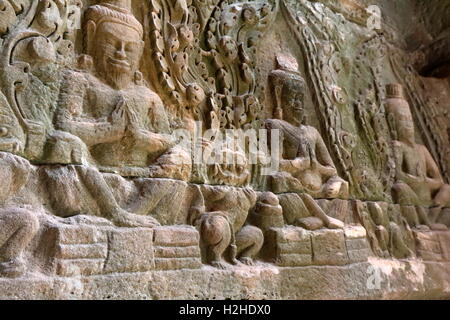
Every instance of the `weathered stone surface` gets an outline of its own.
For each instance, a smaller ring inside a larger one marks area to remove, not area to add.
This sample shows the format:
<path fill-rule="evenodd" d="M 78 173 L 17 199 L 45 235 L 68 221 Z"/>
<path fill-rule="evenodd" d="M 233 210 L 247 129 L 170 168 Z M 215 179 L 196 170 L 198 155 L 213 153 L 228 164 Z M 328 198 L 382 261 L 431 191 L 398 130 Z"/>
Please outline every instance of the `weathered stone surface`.
<path fill-rule="evenodd" d="M 0 299 L 42 299 L 46 298 L 59 299 L 195 299 L 349 299 L 385 299 L 450 298 L 448 276 L 448 264 L 433 262 L 409 261 L 398 261 L 373 259 L 368 262 L 339 267 L 331 266 L 312 266 L 297 268 L 280 268 L 261 266 L 254 268 L 244 267 L 231 271 L 220 271 L 210 268 L 198 270 L 160 271 L 148 273 L 107 275 L 78 278 L 42 278 L 34 280 L 28 279 L 0 279 Z M 370 266 L 380 268 L 382 281 L 379 289 L 367 289 Z M 348 281 L 354 285 L 348 286 Z"/>
<path fill-rule="evenodd" d="M 174 227 L 161 227 L 154 229 L 154 245 L 155 267 L 156 270 L 168 270 L 191 269 L 201 268 L 202 264 L 201 254 L 199 245 L 200 237 L 198 231 L 191 227 L 183 226 L 178 226 Z"/>
<path fill-rule="evenodd" d="M 263 249 L 264 256 L 267 260 L 275 263 L 280 266 L 287 267 L 312 265 L 312 247 L 310 235 L 308 232 L 301 228 L 293 227 L 288 227 L 286 228 L 271 228 L 266 234 L 265 243 Z"/>
<path fill-rule="evenodd" d="M 246 1 L 130 0 L 0 0 L 0 298 L 67 299 L 166 299 L 175 298 L 220 299 L 296 299 L 307 298 L 356 299 L 449 298 L 450 228 L 450 149 L 449 6 L 442 1 L 392 0 L 341 0 L 250 0 Z"/>
<path fill-rule="evenodd" d="M 362 227 L 359 226 L 355 227 L 346 227 L 344 230 L 346 247 L 349 261 L 351 263 L 364 262 L 368 259 L 371 254 L 371 251 L 369 243 L 367 240 L 367 231 Z"/>
<path fill-rule="evenodd" d="M 417 250 L 418 254 L 421 258 L 425 260 L 436 261 L 449 261 L 450 257 L 449 252 L 450 240 L 448 232 L 433 231 L 422 232 L 424 231 L 417 231 L 414 233 L 417 244 Z"/>
<path fill-rule="evenodd" d="M 105 260 L 104 271 L 106 273 L 129 272 L 144 272 L 154 269 L 155 264 L 154 259 L 153 236 L 153 230 L 141 228 L 136 229 L 127 229 L 108 231 L 108 255 Z"/>
<path fill-rule="evenodd" d="M 285 220 L 287 224 L 294 224 L 297 219 L 305 218 L 311 215 L 298 194 L 280 194 L 279 196 L 280 204 L 283 209 L 283 213 Z"/>
<path fill-rule="evenodd" d="M 342 230 L 337 231 L 331 230 L 324 231 L 317 231 L 312 234 L 311 237 L 312 246 L 314 263 L 318 265 L 342 265 L 348 263 L 348 257 L 344 233 Z"/>

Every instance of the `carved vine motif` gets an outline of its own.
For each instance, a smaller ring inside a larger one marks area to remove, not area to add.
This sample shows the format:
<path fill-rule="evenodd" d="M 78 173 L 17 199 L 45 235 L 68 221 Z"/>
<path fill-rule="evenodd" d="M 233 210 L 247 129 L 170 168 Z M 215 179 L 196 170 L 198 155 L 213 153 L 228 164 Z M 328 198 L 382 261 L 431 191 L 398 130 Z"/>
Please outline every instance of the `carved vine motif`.
<path fill-rule="evenodd" d="M 158 71 L 158 81 L 168 97 L 182 110 L 187 108 L 191 117 L 205 122 L 208 129 L 243 128 L 250 126 L 258 117 L 261 106 L 256 95 L 261 88 L 256 79 L 257 71 L 255 57 L 256 47 L 264 32 L 270 25 L 277 11 L 277 3 L 225 1 L 193 1 L 189 3 L 183 0 L 176 1 L 152 0 L 149 20 L 151 45 L 154 49 L 152 54 Z"/>
<path fill-rule="evenodd" d="M 3 9 L 0 13 L 1 22 L 0 31 L 2 35 L 0 42 L 1 52 L 0 68 L 1 108 L 1 114 L 9 121 L 2 121 L 1 136 L 2 141 L 1 146 L 3 150 L 26 155 L 33 160 L 39 158 L 45 136 L 45 123 L 41 123 L 31 116 L 29 111 L 21 102 L 21 95 L 26 95 L 26 90 L 42 66 L 54 63 L 58 60 L 64 64 L 62 56 L 69 57 L 74 45 L 70 39 L 71 31 L 78 22 L 79 14 L 82 4 L 81 0 L 35 1 L 23 1 L 11 0 L 0 2 Z"/>
<path fill-rule="evenodd" d="M 278 1 L 253 1 L 249 2 L 231 1 L 194 1 L 190 2 L 183 0 L 175 1 L 153 0 L 150 4 L 150 11 L 148 20 L 152 59 L 156 69 L 155 75 L 156 81 L 169 104 L 173 105 L 177 114 L 186 119 L 201 121 L 204 129 L 220 130 L 258 128 L 262 106 L 258 98 L 262 96 L 263 86 L 257 81 L 258 73 L 257 63 L 255 59 L 258 42 L 274 20 L 278 7 Z M 222 183 L 230 175 L 240 176 L 242 172 L 230 172 L 218 165 L 208 169 L 201 165 L 194 168 L 194 174 L 200 181 Z"/>
<path fill-rule="evenodd" d="M 393 184 L 395 169 L 393 151 L 390 143 L 392 139 L 384 109 L 386 74 L 392 72 L 398 82 L 405 82 L 414 104 L 421 107 L 416 107 L 421 129 L 425 131 L 426 143 L 433 151 L 433 156 L 439 161 L 442 172 L 447 176 L 448 170 L 441 152 L 439 156 L 437 150 L 444 150 L 446 137 L 433 121 L 433 106 L 423 108 L 427 103 L 423 96 L 418 80 L 408 71 L 413 69 L 406 64 L 392 63 L 398 58 L 387 41 L 391 41 L 393 31 L 389 25 L 383 25 L 385 36 L 368 29 L 362 20 L 348 19 L 349 7 L 362 9 L 353 1 L 337 1 L 320 4 L 321 1 L 294 3 L 283 1 L 282 8 L 288 22 L 302 47 L 306 68 L 315 97 L 317 110 L 321 117 L 321 121 L 328 145 L 334 155 L 338 167 L 349 182 L 354 194 L 367 199 L 379 199 L 390 200 L 390 191 Z M 344 28 L 354 31 L 356 39 L 354 45 L 358 50 L 351 49 L 345 38 Z M 353 26 L 332 11 L 343 13 L 346 19 L 356 23 Z M 351 85 L 345 82 L 350 79 Z"/>
<path fill-rule="evenodd" d="M 369 149 L 371 159 L 379 180 L 382 184 L 385 195 L 389 195 L 394 181 L 395 171 L 393 150 L 390 142 L 391 138 L 389 131 L 384 104 L 386 97 L 381 71 L 385 62 L 387 54 L 387 47 L 385 43 L 384 38 L 377 36 L 363 43 L 357 56 L 354 72 L 354 77 L 360 81 L 363 79 L 371 79 L 367 85 L 367 89 L 359 91 L 359 97 L 354 105 L 357 121 L 364 136 L 366 143 L 366 148 Z M 364 62 L 369 60 L 374 61 L 369 66 Z"/>

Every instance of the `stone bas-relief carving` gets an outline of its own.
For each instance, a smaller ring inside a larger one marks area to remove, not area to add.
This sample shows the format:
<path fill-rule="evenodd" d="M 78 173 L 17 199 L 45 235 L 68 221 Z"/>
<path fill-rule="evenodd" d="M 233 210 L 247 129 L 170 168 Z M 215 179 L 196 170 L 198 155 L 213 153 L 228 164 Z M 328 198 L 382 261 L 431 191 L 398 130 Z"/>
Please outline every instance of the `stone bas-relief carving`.
<path fill-rule="evenodd" d="M 24 208 L 5 206 L 0 212 L 0 217 L 2 229 L 0 243 L 1 247 L 0 262 L 0 275 L 8 277 L 17 277 L 23 275 L 26 269 L 26 264 L 23 257 L 25 249 L 37 232 L 39 225 L 39 221 L 36 214 L 32 211 Z M 32 170 L 33 170 L 29 163 L 25 160 L 5 153 L 1 155 L 1 175 L 3 183 L 2 186 L 2 204 L 10 198 L 25 185 Z"/>
<path fill-rule="evenodd" d="M 250 189 L 231 189 L 228 187 L 200 187 L 199 194 L 200 198 L 190 212 L 190 220 L 199 230 L 202 241 L 204 242 L 207 259 L 212 265 L 223 269 L 227 268 L 226 261 L 224 255 L 227 249 L 229 250 L 229 261 L 233 264 L 244 263 L 242 264 L 253 265 L 253 260 L 263 244 L 263 235 L 261 230 L 256 227 L 246 223 L 249 211 L 256 204 L 256 192 Z"/>
<path fill-rule="evenodd" d="M 273 177 L 272 188 L 277 192 L 305 192 L 316 198 L 348 198 L 348 183 L 338 176 L 337 171 L 329 152 L 319 132 L 313 127 L 302 124 L 304 108 L 303 103 L 306 87 L 305 83 L 296 70 L 281 70 L 274 70 L 270 75 L 276 102 L 275 109 L 275 119 L 268 120 L 266 124 L 267 128 L 281 130 L 283 136 L 283 158 L 280 164 L 280 178 L 277 174 Z"/>
<path fill-rule="evenodd" d="M 417 211 L 421 221 L 417 218 L 412 222 L 414 226 L 421 222 L 432 228 L 441 229 L 447 230 L 446 226 L 432 223 L 438 219 L 443 208 L 450 205 L 450 186 L 444 183 L 436 163 L 426 147 L 415 142 L 414 124 L 411 112 L 408 103 L 405 99 L 403 93 L 403 88 L 399 85 L 393 85 L 387 86 L 387 107 L 397 138 L 394 142 L 396 161 L 396 182 L 393 187 L 394 197 L 398 203 L 405 205 L 418 205 Z M 426 205 L 431 206 L 431 210 L 430 214 L 423 212 L 423 208 L 419 207 Z"/>
<path fill-rule="evenodd" d="M 6 0 L 0 1 L 0 186 L 0 298 L 99 299 L 243 298 L 247 299 L 288 298 L 448 298 L 450 290 L 450 203 L 448 163 L 448 125 L 443 125 L 450 88 L 441 71 L 438 78 L 425 77 L 416 72 L 418 47 L 403 38 L 401 22 L 393 17 L 381 23 L 382 32 L 365 26 L 364 1 L 344 2 L 272 0 L 245 1 L 123 0 Z M 238 146 L 217 137 L 231 131 L 236 135 L 267 130 L 267 148 L 256 152 L 258 161 L 253 163 L 249 140 Z M 373 290 L 367 286 L 370 270 L 380 270 L 381 287 Z M 424 16 L 423 6 L 403 2 L 401 6 L 411 6 L 417 16 Z M 419 27 L 431 34 L 446 34 L 427 23 Z M 232 162 L 210 162 L 219 153 Z M 422 46 L 431 60 L 432 40 Z M 187 144 L 179 133 L 191 134 L 194 144 Z M 269 157 L 275 169 L 265 174 Z M 196 149 L 206 154 L 198 164 Z M 421 66 L 431 66 L 434 61 L 419 61 Z M 197 136 L 198 128 L 211 134 Z M 385 10 L 385 0 L 378 0 L 380 7 Z M 279 132 L 279 141 L 270 135 Z"/>
<path fill-rule="evenodd" d="M 281 131 L 283 142 L 283 152 L 280 164 L 280 172 L 271 176 L 271 188 L 278 193 L 293 192 L 302 193 L 302 198 L 309 210 L 328 227 L 333 228 L 343 227 L 342 223 L 335 219 L 328 217 L 314 201 L 312 197 L 319 198 L 327 198 L 348 197 L 348 183 L 337 175 L 337 171 L 325 144 L 319 132 L 313 127 L 301 124 L 303 117 L 303 103 L 306 85 L 303 80 L 295 70 L 275 70 L 270 74 L 275 100 L 275 116 L 280 119 L 271 119 L 266 121 L 266 128 L 270 130 L 277 130 Z M 299 223 L 311 228 L 304 218 Z"/>

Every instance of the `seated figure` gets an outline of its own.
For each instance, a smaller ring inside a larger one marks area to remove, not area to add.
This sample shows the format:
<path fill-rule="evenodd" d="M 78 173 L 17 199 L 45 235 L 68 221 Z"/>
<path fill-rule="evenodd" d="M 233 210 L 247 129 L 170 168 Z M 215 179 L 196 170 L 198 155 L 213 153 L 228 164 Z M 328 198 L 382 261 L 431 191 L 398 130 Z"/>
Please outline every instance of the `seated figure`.
<path fill-rule="evenodd" d="M 108 0 L 88 8 L 85 13 L 84 31 L 85 49 L 86 55 L 79 57 L 85 71 L 66 70 L 60 94 L 59 107 L 55 119 L 55 128 L 59 131 L 53 132 L 48 141 L 46 162 L 60 164 L 73 164 L 78 177 L 73 183 L 82 183 L 96 201 L 101 215 L 111 220 L 119 226 L 132 227 L 151 227 L 159 224 L 155 219 L 132 214 L 143 210 L 132 203 L 128 209 L 133 208 L 133 212 L 122 209 L 119 205 L 100 171 L 118 173 L 124 176 L 171 178 L 188 181 L 190 174 L 190 159 L 182 148 L 173 146 L 167 114 L 159 96 L 144 85 L 142 74 L 138 71 L 144 47 L 142 25 L 129 10 L 129 1 L 112 1 Z M 76 210 L 68 210 L 63 215 L 76 214 Z M 146 207 L 147 203 L 141 203 L 142 207 Z M 59 205 L 56 197 L 53 202 Z"/>
<path fill-rule="evenodd" d="M 425 146 L 415 142 L 415 138 L 414 123 L 408 102 L 405 100 L 402 86 L 398 84 L 389 84 L 387 87 L 387 94 L 386 109 L 391 127 L 395 135 L 393 145 L 394 145 L 396 161 L 396 180 L 392 191 L 394 200 L 398 203 L 405 206 L 416 206 L 417 212 L 417 218 L 412 220 L 413 227 L 419 224 L 423 224 L 434 229 L 447 229 L 444 225 L 434 223 L 443 208 L 450 206 L 450 186 L 444 182 L 437 165 L 431 154 Z M 424 207 L 431 207 L 430 216 L 425 212 Z"/>
<path fill-rule="evenodd" d="M 270 74 L 270 81 L 273 87 L 273 93 L 275 100 L 275 119 L 266 120 L 266 129 L 278 129 L 283 139 L 283 147 L 282 158 L 280 162 L 280 171 L 271 177 L 272 190 L 276 193 L 291 192 L 306 193 L 315 198 L 348 198 L 348 183 L 339 177 L 327 148 L 319 132 L 313 127 L 302 124 L 303 114 L 303 102 L 305 86 L 304 80 L 300 76 L 297 71 L 277 69 Z"/>
<path fill-rule="evenodd" d="M 298 67 L 296 62 L 290 62 L 293 58 L 278 56 L 279 69 L 271 72 L 270 77 L 275 104 L 274 109 L 274 119 L 266 120 L 266 129 L 271 130 L 279 130 L 282 141 L 282 153 L 280 161 L 280 170 L 270 176 L 270 190 L 276 193 L 298 193 L 304 204 L 314 219 L 300 219 L 297 224 L 308 229 L 314 229 L 324 226 L 328 228 L 344 228 L 344 223 L 327 215 L 316 202 L 314 198 L 325 198 L 329 199 L 338 198 L 348 198 L 348 182 L 340 178 L 325 144 L 319 132 L 313 127 L 302 124 L 303 120 L 303 103 L 305 87 L 305 83 L 297 71 Z"/>

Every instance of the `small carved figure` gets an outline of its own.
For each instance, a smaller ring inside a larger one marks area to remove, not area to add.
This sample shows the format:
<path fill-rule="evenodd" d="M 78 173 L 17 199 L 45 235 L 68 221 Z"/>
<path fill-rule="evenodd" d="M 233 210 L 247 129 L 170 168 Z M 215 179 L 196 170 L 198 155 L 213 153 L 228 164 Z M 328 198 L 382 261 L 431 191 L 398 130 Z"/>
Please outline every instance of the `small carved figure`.
<path fill-rule="evenodd" d="M 253 224 L 258 227 L 264 232 L 268 231 L 271 228 L 280 228 L 284 226 L 283 211 L 278 198 L 276 195 L 270 192 L 264 192 L 259 194 L 258 195 L 257 202 L 255 206 L 252 210 L 249 220 Z"/>
<path fill-rule="evenodd" d="M 262 247 L 264 239 L 262 231 L 258 228 L 254 226 L 246 224 L 249 211 L 256 203 L 256 192 L 248 188 L 240 189 L 226 186 L 228 187 L 204 187 L 202 188 L 196 187 L 198 196 L 195 203 L 190 210 L 190 223 L 198 228 L 200 232 L 202 243 L 204 245 L 207 262 L 216 267 L 222 269 L 228 268 L 225 256 L 226 250 L 229 249 L 229 261 L 233 264 L 244 263 L 242 264 L 252 265 L 255 257 Z"/>
<path fill-rule="evenodd" d="M 409 105 L 404 96 L 403 87 L 399 84 L 389 84 L 387 87 L 387 96 L 386 107 L 388 114 L 390 125 L 395 135 L 393 145 L 395 150 L 396 164 L 396 181 L 392 190 L 394 200 L 398 203 L 405 206 L 416 206 L 418 217 L 418 222 L 434 229 L 447 229 L 444 225 L 434 223 L 444 207 L 450 206 L 450 186 L 445 184 L 435 161 L 426 147 L 415 142 L 415 137 L 414 124 Z M 424 206 L 431 207 L 429 216 L 424 210 Z"/>
<path fill-rule="evenodd" d="M 21 190 L 27 181 L 31 170 L 30 164 L 25 160 L 16 156 L 4 153 L 0 153 L 0 178 L 2 182 L 0 185 L 0 203 L 2 206 L 0 210 L 0 276 L 15 277 L 21 276 L 25 271 L 26 266 L 23 255 L 25 249 L 37 232 L 39 227 L 39 221 L 36 214 L 26 209 L 14 207 L 14 208 L 3 207 L 9 198 Z"/>
<path fill-rule="evenodd" d="M 84 59 L 95 66 L 94 76 L 87 72 L 67 71 L 60 98 L 60 111 L 56 121 L 56 127 L 81 139 L 88 148 L 93 159 L 100 167 L 145 167 L 153 163 L 173 145 L 170 136 L 170 130 L 167 116 L 160 98 L 143 84 L 142 76 L 138 70 L 144 46 L 142 25 L 127 9 L 111 4 L 105 3 L 88 8 L 85 14 L 85 48 L 87 55 Z"/>
<path fill-rule="evenodd" d="M 206 143 L 205 153 L 211 157 L 206 158 L 208 179 L 211 184 L 227 185 L 241 187 L 248 185 L 251 177 L 250 166 L 246 154 L 238 144 L 232 147 L 228 146 L 226 140 L 218 143 Z M 222 159 L 213 157 L 211 153 L 218 153 L 217 150 L 222 154 Z"/>
<path fill-rule="evenodd" d="M 381 205 L 375 202 L 368 202 L 367 204 L 357 201 L 356 204 L 356 210 L 360 218 L 361 222 L 367 231 L 369 241 L 374 252 L 377 256 L 387 258 L 391 255 L 396 258 L 401 259 L 414 256 L 414 251 L 408 247 L 407 242 L 408 237 L 411 238 L 410 231 L 405 219 L 401 215 L 397 215 L 393 212 L 388 213 L 385 211 L 393 209 L 390 207 L 382 208 Z"/>

